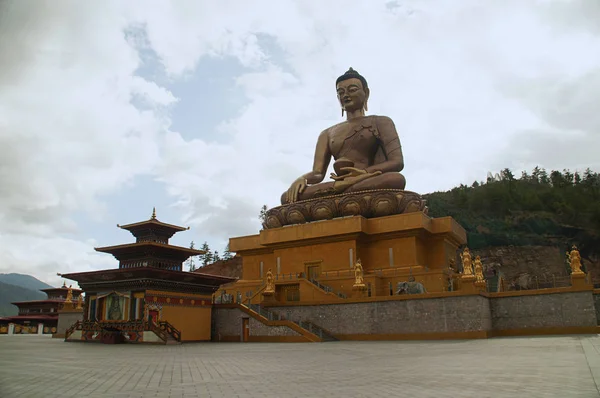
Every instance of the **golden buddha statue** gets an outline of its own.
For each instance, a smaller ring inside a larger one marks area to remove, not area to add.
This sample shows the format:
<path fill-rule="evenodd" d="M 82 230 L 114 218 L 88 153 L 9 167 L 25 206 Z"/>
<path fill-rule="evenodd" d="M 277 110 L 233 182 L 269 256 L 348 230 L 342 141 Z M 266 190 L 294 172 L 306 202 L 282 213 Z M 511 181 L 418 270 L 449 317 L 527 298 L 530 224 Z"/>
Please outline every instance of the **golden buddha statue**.
<path fill-rule="evenodd" d="M 82 294 L 79 294 L 77 298 L 77 304 L 76 309 L 83 309 L 83 299 Z"/>
<path fill-rule="evenodd" d="M 360 287 L 364 286 L 364 273 L 361 261 L 362 260 L 358 259 L 354 267 L 355 280 L 354 287 Z"/>
<path fill-rule="evenodd" d="M 579 252 L 576 246 L 574 245 L 573 244 L 571 251 L 566 253 L 567 254 L 571 269 L 572 274 L 583 274 L 583 271 L 581 269 L 581 257 Z"/>
<path fill-rule="evenodd" d="M 474 262 L 474 271 L 476 279 L 476 282 L 482 282 L 484 281 L 483 268 L 482 262 L 480 257 L 481 256 L 477 255 Z"/>
<path fill-rule="evenodd" d="M 274 293 L 275 291 L 275 286 L 273 274 L 271 269 L 270 268 L 267 272 L 266 277 L 266 286 L 264 292 L 265 293 Z"/>
<path fill-rule="evenodd" d="M 472 260 L 472 258 L 469 250 L 466 246 L 463 251 L 460 255 L 463 267 L 463 276 L 468 277 L 473 275 Z"/>
<path fill-rule="evenodd" d="M 281 197 L 281 203 L 286 204 L 298 201 L 347 192 L 354 192 L 377 189 L 389 189 L 404 190 L 406 183 L 404 176 L 400 172 L 405 166 L 400 141 L 394 123 L 388 116 L 365 115 L 370 92 L 366 79 L 351 68 L 336 80 L 337 97 L 342 108 L 342 114 L 346 113 L 346 121 L 325 129 L 320 135 L 317 142 L 312 170 L 296 179 Z M 332 157 L 335 161 L 333 166 L 335 171 L 330 176 L 333 181 L 323 182 L 328 167 Z"/>
<path fill-rule="evenodd" d="M 72 302 L 73 300 L 73 294 L 71 285 L 70 285 L 67 292 L 66 299 L 65 297 L 65 302 Z"/>
<path fill-rule="evenodd" d="M 62 306 L 63 309 L 72 309 L 73 307 L 73 298 L 72 285 L 71 285 L 68 287 L 67 294 L 63 303 Z"/>

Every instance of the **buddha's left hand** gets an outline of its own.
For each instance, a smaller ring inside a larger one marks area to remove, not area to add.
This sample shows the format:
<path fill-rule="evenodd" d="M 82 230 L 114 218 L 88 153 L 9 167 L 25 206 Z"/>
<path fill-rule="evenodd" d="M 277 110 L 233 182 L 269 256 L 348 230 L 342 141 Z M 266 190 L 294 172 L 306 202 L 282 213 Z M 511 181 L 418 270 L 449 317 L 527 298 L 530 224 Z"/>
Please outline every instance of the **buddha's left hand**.
<path fill-rule="evenodd" d="M 343 179 L 336 180 L 333 185 L 334 191 L 338 192 L 342 192 L 344 191 L 353 185 L 366 179 L 382 174 L 382 171 L 368 172 L 363 170 L 359 173 L 354 171 L 359 169 L 349 168 L 350 169 L 354 169 L 349 173 L 343 175 Z"/>
<path fill-rule="evenodd" d="M 347 172 L 347 173 L 339 176 L 334 173 L 330 174 L 331 179 L 332 179 L 336 181 L 341 181 L 348 178 L 356 177 L 367 174 L 371 174 L 365 170 L 353 167 L 344 167 L 339 170 L 343 172 Z"/>

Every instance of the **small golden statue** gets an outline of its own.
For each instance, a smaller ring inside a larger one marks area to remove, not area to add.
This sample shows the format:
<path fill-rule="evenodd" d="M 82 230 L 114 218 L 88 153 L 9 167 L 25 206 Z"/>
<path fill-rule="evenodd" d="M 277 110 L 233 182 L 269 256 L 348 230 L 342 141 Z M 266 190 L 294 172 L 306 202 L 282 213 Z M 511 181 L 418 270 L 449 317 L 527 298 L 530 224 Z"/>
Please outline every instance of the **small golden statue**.
<path fill-rule="evenodd" d="M 73 298 L 72 285 L 70 285 L 68 289 L 67 294 L 65 300 L 63 304 L 63 308 L 73 308 Z"/>
<path fill-rule="evenodd" d="M 360 259 L 358 259 L 354 267 L 355 282 L 353 286 L 356 287 L 360 287 L 364 286 L 364 274 L 362 265 Z"/>
<path fill-rule="evenodd" d="M 463 251 L 460 255 L 463 266 L 463 277 L 468 277 L 473 275 L 472 260 L 472 258 L 469 250 L 466 246 Z"/>
<path fill-rule="evenodd" d="M 67 297 L 66 295 L 65 301 L 73 302 L 73 298 L 72 285 L 70 285 L 67 292 Z"/>
<path fill-rule="evenodd" d="M 480 256 L 478 255 L 475 260 L 474 265 L 475 275 L 476 279 L 476 283 L 485 283 L 483 272 L 483 267 Z"/>
<path fill-rule="evenodd" d="M 79 294 L 77 298 L 77 304 L 76 309 L 81 310 L 83 309 L 83 299 L 82 294 Z"/>
<path fill-rule="evenodd" d="M 581 257 L 579 252 L 576 246 L 574 244 L 571 250 L 571 251 L 566 253 L 571 269 L 572 274 L 583 274 L 583 271 L 581 269 Z"/>
<path fill-rule="evenodd" d="M 267 272 L 266 277 L 266 286 L 264 292 L 265 293 L 274 293 L 275 291 L 275 285 L 272 271 L 270 268 Z"/>

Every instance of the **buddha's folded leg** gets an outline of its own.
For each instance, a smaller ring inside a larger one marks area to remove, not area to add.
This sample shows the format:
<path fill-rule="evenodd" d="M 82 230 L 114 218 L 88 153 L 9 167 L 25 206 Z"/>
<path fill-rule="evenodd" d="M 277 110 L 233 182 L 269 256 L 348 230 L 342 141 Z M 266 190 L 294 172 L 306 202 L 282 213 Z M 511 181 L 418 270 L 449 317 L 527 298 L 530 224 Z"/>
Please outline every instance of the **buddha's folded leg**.
<path fill-rule="evenodd" d="M 404 190 L 406 183 L 405 177 L 401 173 L 395 172 L 390 172 L 375 176 L 359 182 L 355 184 L 348 188 L 345 192 L 354 192 L 367 190 L 380 189 L 393 189 Z"/>
<path fill-rule="evenodd" d="M 298 200 L 304 200 L 311 199 L 318 196 L 323 196 L 330 195 L 334 194 L 333 187 L 334 181 L 331 181 L 318 184 L 307 186 L 302 193 L 298 195 Z M 281 204 L 283 205 L 288 204 L 286 197 L 287 192 L 284 192 L 281 197 Z"/>

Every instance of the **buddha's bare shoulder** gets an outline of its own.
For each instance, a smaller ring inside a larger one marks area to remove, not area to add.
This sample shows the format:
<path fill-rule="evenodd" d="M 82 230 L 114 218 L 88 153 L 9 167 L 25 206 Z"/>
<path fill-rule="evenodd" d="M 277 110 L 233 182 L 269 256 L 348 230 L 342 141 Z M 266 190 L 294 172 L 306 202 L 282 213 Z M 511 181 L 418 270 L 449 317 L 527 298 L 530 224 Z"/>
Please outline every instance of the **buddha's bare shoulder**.
<path fill-rule="evenodd" d="M 329 136 L 331 134 L 340 130 L 348 127 L 349 125 L 347 121 L 343 121 L 327 128 L 321 132 L 321 135 Z"/>
<path fill-rule="evenodd" d="M 387 124 L 392 123 L 393 125 L 393 121 L 390 117 L 382 115 L 372 115 L 373 119 L 375 120 L 377 124 Z"/>

